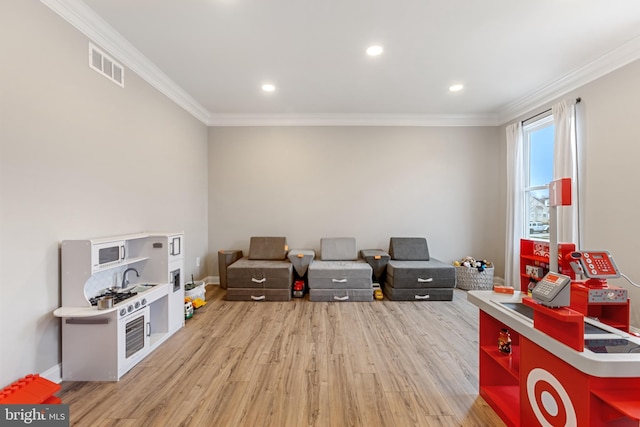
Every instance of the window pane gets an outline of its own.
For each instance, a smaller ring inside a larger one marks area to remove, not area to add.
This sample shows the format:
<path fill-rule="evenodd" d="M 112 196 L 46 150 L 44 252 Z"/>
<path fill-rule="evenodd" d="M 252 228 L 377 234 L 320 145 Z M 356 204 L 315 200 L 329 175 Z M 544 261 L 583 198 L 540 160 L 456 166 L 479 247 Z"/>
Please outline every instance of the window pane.
<path fill-rule="evenodd" d="M 524 233 L 528 237 L 532 237 L 542 239 L 549 239 L 549 192 L 547 188 L 526 192 L 526 213 L 528 221 L 524 224 L 527 228 Z"/>
<path fill-rule="evenodd" d="M 525 197 L 524 228 L 523 233 L 525 238 L 531 238 L 545 240 L 549 240 L 549 199 L 548 184 L 553 180 L 554 136 L 554 125 L 552 113 L 550 111 L 540 114 L 544 116 L 537 118 L 534 121 L 529 121 L 524 127 L 524 140 L 525 146 L 523 167 L 526 181 L 524 191 Z"/>
<path fill-rule="evenodd" d="M 553 158 L 554 136 L 554 127 L 551 123 L 549 126 L 535 130 L 530 133 L 529 158 L 529 187 L 534 187 L 546 185 L 553 180 Z"/>

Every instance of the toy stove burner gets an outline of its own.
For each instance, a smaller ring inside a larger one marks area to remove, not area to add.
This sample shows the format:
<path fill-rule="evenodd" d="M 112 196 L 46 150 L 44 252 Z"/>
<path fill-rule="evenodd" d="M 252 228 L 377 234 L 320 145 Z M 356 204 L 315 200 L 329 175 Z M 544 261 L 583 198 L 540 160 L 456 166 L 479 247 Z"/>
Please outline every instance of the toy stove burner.
<path fill-rule="evenodd" d="M 130 291 L 124 292 L 116 292 L 111 290 L 107 290 L 102 294 L 89 299 L 92 306 L 97 306 L 98 298 L 109 296 L 114 298 L 114 305 L 118 303 L 126 300 L 137 295 L 137 292 Z"/>

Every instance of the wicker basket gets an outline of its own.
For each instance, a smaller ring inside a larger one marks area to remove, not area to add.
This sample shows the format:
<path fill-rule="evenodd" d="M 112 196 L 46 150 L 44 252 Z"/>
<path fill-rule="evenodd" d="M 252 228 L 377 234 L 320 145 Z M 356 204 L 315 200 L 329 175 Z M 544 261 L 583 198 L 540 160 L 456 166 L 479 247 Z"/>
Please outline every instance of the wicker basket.
<path fill-rule="evenodd" d="M 489 290 L 493 289 L 494 268 L 490 267 L 481 272 L 476 268 L 461 266 L 460 267 L 456 266 L 456 274 L 457 288 L 465 290 Z"/>

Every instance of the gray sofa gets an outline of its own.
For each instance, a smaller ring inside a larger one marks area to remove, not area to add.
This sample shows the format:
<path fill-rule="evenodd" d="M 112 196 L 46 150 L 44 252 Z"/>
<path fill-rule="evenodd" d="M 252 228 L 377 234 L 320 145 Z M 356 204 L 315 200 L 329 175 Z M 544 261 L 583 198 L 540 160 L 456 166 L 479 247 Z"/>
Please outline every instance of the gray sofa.
<path fill-rule="evenodd" d="M 310 301 L 373 301 L 372 268 L 368 263 L 358 257 L 355 238 L 343 237 L 341 238 L 321 238 L 320 260 L 314 260 L 308 267 L 308 275 L 309 297 Z"/>
<path fill-rule="evenodd" d="M 385 281 L 383 291 L 386 297 L 391 300 L 418 301 L 451 301 L 453 297 L 453 290 L 456 285 L 456 272 L 453 266 L 430 257 L 426 239 L 421 237 L 391 237 L 389 251 L 390 259 L 387 265 Z"/>
<path fill-rule="evenodd" d="M 249 254 L 228 266 L 226 274 L 227 278 L 227 300 L 279 301 L 287 301 L 291 300 L 293 277 L 293 266 L 287 258 L 287 245 L 285 237 L 251 237 Z"/>

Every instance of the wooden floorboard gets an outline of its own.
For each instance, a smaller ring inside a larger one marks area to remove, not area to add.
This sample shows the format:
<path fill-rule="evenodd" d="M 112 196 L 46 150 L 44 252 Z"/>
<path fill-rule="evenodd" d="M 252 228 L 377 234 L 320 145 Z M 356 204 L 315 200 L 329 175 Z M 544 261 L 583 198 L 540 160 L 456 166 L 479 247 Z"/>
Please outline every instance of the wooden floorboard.
<path fill-rule="evenodd" d="M 78 426 L 337 426 L 479 426 L 504 426 L 500 419 L 478 394 L 478 310 L 467 301 L 465 292 L 457 289 L 451 302 L 400 302 L 388 301 L 332 303 L 295 299 L 290 302 L 237 302 L 224 300 L 225 290 L 209 284 L 206 295 L 207 302 L 180 330 L 117 382 L 63 382 L 59 397 L 70 406 L 71 425 Z"/>

